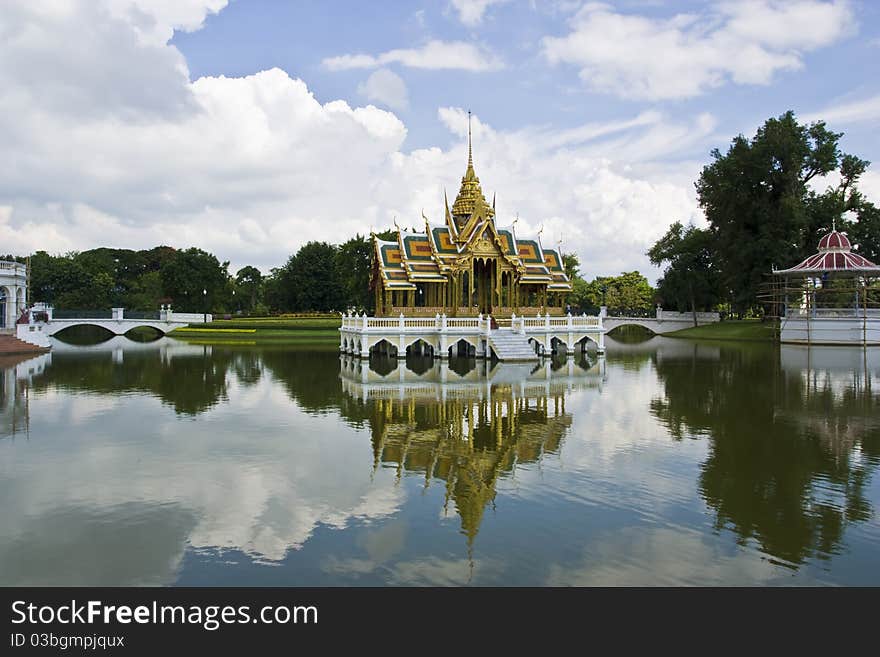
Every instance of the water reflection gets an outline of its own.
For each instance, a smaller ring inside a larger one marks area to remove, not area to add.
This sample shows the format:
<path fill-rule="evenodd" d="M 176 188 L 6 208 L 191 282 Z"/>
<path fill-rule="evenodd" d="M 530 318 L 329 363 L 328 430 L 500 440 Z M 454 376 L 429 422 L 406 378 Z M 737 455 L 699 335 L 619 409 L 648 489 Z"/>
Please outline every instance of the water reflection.
<path fill-rule="evenodd" d="M 880 349 L 814 348 L 702 343 L 660 338 L 634 344 L 609 341 L 605 360 L 566 359 L 526 365 L 487 363 L 483 361 L 372 360 L 340 358 L 335 348 L 187 344 L 167 338 L 146 345 L 116 338 L 94 346 L 56 345 L 50 355 L 0 359 L 0 584 L 528 584 L 641 584 L 802 582 L 877 583 L 880 444 Z"/>
<path fill-rule="evenodd" d="M 460 517 L 462 531 L 472 547 L 485 510 L 495 500 L 497 480 L 512 473 L 517 465 L 537 462 L 546 454 L 556 454 L 572 419 L 565 409 L 565 396 L 574 390 L 601 387 L 605 369 L 604 359 L 592 362 L 582 353 L 575 359 L 514 364 L 482 361 L 412 359 L 394 366 L 386 360 L 375 358 L 370 362 L 347 356 L 340 358 L 343 390 L 350 397 L 373 405 L 368 417 L 375 465 L 391 465 L 399 478 L 405 472 L 423 474 L 426 488 L 436 478 L 445 486 L 444 512 L 448 512 L 450 501 Z"/>
<path fill-rule="evenodd" d="M 51 370 L 33 380 L 36 391 L 51 388 L 55 390 L 89 392 L 113 396 L 121 392 L 146 393 L 157 397 L 181 414 L 194 416 L 226 400 L 227 372 L 237 355 L 220 350 L 216 354 L 210 345 L 193 345 L 167 338 L 151 342 L 134 342 L 123 336 L 116 336 L 103 342 L 87 345 L 72 345 L 58 340 L 53 342 Z"/>
<path fill-rule="evenodd" d="M 708 457 L 701 467 L 698 489 L 714 512 L 716 529 L 731 528 L 741 542 L 757 541 L 763 551 L 793 568 L 813 557 L 825 559 L 841 551 L 847 525 L 870 518 L 874 511 L 864 492 L 870 476 L 878 464 L 880 401 L 877 391 L 877 378 L 880 373 L 880 349 L 782 347 L 779 354 L 774 347 L 737 345 L 700 351 L 701 346 L 692 345 L 693 351 L 653 359 L 663 392 L 651 401 L 651 411 L 666 426 L 674 439 L 705 437 L 711 442 Z"/>
<path fill-rule="evenodd" d="M 51 355 L 47 353 L 36 356 L 31 354 L 15 355 L 0 355 L 0 438 L 13 437 L 20 433 L 28 434 L 30 426 L 30 390 L 34 376 L 42 373 L 51 360 Z"/>

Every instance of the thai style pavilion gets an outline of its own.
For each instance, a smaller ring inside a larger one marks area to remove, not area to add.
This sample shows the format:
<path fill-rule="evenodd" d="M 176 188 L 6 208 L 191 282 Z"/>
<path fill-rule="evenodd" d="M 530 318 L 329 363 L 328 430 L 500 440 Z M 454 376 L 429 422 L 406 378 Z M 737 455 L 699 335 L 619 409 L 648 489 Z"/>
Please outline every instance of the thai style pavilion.
<path fill-rule="evenodd" d="M 517 238 L 513 224 L 503 228 L 496 224 L 494 197 L 491 205 L 487 202 L 474 169 L 469 129 L 468 161 L 458 194 L 451 208 L 445 197 L 445 222 L 434 227 L 423 214 L 425 232 L 412 232 L 398 228 L 396 240 L 384 241 L 373 235 L 374 248 L 371 287 L 375 293 L 376 316 L 445 314 L 459 317 L 489 314 L 498 317 L 508 317 L 512 314 L 562 314 L 566 295 L 572 288 L 558 251 L 543 248 L 539 235 L 532 239 Z"/>

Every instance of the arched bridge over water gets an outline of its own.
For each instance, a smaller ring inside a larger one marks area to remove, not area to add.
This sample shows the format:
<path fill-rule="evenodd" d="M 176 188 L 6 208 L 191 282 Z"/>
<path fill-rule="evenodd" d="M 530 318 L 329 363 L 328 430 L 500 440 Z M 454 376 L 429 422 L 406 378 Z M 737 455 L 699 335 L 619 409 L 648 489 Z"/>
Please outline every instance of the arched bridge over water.
<path fill-rule="evenodd" d="M 165 307 L 155 312 L 127 311 L 122 308 L 114 308 L 109 311 L 57 311 L 49 305 L 35 304 L 28 312 L 27 323 L 17 323 L 16 334 L 19 339 L 37 346 L 50 347 L 49 338 L 69 328 L 79 326 L 95 326 L 103 329 L 114 335 L 123 335 L 136 328 L 147 327 L 166 334 L 176 329 L 185 327 L 191 324 L 211 322 L 213 318 L 211 313 L 181 313 Z"/>
<path fill-rule="evenodd" d="M 654 316 L 637 317 L 633 316 L 603 316 L 603 323 L 605 330 L 609 332 L 621 326 L 638 326 L 658 335 L 668 334 L 683 329 L 719 322 L 720 318 L 719 313 L 709 312 L 687 313 L 681 313 L 673 311 L 665 311 L 658 308 Z"/>

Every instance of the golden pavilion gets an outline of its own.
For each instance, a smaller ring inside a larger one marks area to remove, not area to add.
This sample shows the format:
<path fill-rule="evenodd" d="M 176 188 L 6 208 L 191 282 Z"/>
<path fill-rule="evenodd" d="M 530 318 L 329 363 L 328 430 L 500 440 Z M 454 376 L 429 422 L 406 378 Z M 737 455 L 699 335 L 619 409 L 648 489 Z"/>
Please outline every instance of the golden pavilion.
<path fill-rule="evenodd" d="M 509 317 L 513 314 L 562 314 L 566 296 L 572 288 L 559 251 L 542 247 L 540 234 L 533 239 L 521 239 L 516 236 L 513 223 L 505 228 L 496 225 L 494 197 L 491 205 L 487 202 L 474 169 L 470 130 L 468 134 L 468 163 L 458 194 L 451 208 L 445 197 L 445 223 L 434 227 L 424 215 L 425 232 L 413 232 L 398 228 L 396 240 L 385 241 L 373 234 L 374 249 L 371 288 L 375 295 L 376 316 L 419 315 L 431 316 L 442 313 L 461 317 L 490 314 L 497 317 Z"/>

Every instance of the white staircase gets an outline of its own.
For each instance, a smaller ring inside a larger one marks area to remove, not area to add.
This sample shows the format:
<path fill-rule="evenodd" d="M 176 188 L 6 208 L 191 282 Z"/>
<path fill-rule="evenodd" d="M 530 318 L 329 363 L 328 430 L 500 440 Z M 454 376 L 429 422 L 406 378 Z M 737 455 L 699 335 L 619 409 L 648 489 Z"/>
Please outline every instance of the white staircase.
<path fill-rule="evenodd" d="M 530 361 L 539 360 L 533 347 L 525 336 L 517 332 L 505 328 L 492 330 L 489 334 L 488 341 L 498 359 L 502 361 Z"/>

